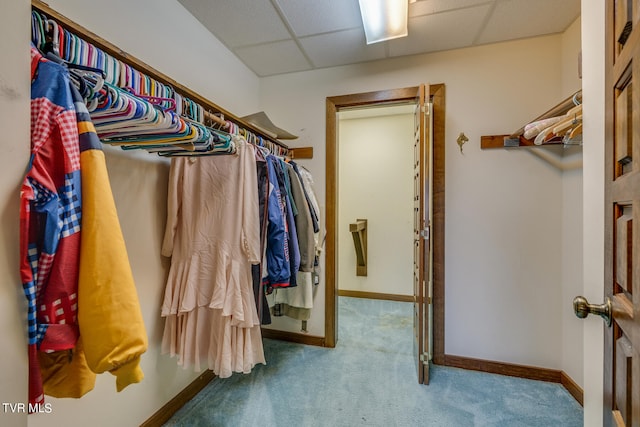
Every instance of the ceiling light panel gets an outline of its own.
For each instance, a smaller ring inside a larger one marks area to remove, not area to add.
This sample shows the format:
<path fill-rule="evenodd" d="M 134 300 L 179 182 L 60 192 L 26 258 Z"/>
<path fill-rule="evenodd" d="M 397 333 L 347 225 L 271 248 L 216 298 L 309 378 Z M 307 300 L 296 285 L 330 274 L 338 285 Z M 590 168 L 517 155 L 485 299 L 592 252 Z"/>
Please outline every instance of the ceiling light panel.
<path fill-rule="evenodd" d="M 363 22 L 367 44 L 370 44 L 407 36 L 408 0 L 359 0 L 360 10 Z"/>

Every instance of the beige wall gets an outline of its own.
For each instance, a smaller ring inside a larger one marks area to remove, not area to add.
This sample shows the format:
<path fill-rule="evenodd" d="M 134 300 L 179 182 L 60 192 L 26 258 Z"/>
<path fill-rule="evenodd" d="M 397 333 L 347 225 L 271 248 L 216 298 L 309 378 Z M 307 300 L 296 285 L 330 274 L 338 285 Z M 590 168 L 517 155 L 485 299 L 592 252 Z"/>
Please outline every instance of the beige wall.
<path fill-rule="evenodd" d="M 322 201 L 325 197 L 324 117 L 325 97 L 330 96 L 410 86 L 423 82 L 446 83 L 446 203 L 445 272 L 446 288 L 445 351 L 450 354 L 558 369 L 562 369 L 562 312 L 568 308 L 562 304 L 562 229 L 563 193 L 562 172 L 523 150 L 480 150 L 480 136 L 510 133 L 569 94 L 563 93 L 562 36 L 556 35 L 356 65 L 264 78 L 261 85 L 263 109 L 268 110 L 278 124 L 301 134 L 299 146 L 315 146 L 314 159 L 305 162 L 320 184 L 317 190 Z M 323 335 L 324 314 L 314 312 L 310 324 L 312 334 Z M 461 154 L 455 140 L 461 131 L 470 139 Z M 277 327 L 294 330 L 297 325 L 278 320 Z"/>
<path fill-rule="evenodd" d="M 0 368 L 0 403 L 25 403 L 27 399 L 27 365 L 26 300 L 23 293 L 19 273 L 19 196 L 22 179 L 29 156 L 30 97 L 29 74 L 29 57 L 28 44 L 19 42 L 29 38 L 29 25 L 30 3 L 26 0 L 15 1 L 9 13 L 4 12 L 0 14 L 0 50 L 4 58 L 0 63 L 0 128 L 2 132 L 0 139 L 0 175 L 2 184 L 0 190 L 0 275 L 0 325 L 3 331 L 3 343 L 0 347 L 0 358 L 3 362 Z M 5 412 L 4 405 L 0 410 L 0 426 L 27 426 L 27 414 Z"/>
<path fill-rule="evenodd" d="M 563 93 L 569 94 L 581 89 L 582 80 L 578 78 L 579 72 L 579 55 L 582 50 L 581 37 L 581 19 L 577 18 L 562 35 L 561 40 L 562 57 L 561 60 L 562 85 Z"/>
<path fill-rule="evenodd" d="M 583 280 L 583 234 L 583 204 L 583 173 L 582 169 L 564 171 L 562 180 L 563 202 L 562 225 L 562 273 L 560 283 L 562 290 L 561 297 L 562 321 L 562 362 L 561 369 L 565 372 L 578 384 L 582 387 L 584 383 L 582 358 L 583 344 L 583 322 L 573 314 L 572 303 L 574 297 L 582 294 Z"/>
<path fill-rule="evenodd" d="M 583 127 L 584 139 L 583 157 L 584 161 L 583 208 L 583 294 L 591 303 L 602 303 L 604 291 L 604 185 L 604 115 L 605 15 L 605 2 L 595 2 L 588 0 L 582 0 L 583 89 L 585 102 L 583 112 L 584 123 Z M 603 376 L 603 325 L 600 319 L 592 317 L 583 321 L 584 393 L 584 415 L 585 427 L 602 426 Z"/>
<path fill-rule="evenodd" d="M 363 110 L 341 112 L 338 127 L 339 186 L 338 243 L 340 247 L 338 265 L 338 286 L 340 290 L 346 290 L 403 295 L 413 295 L 413 139 L 414 119 L 412 105 L 368 109 L 367 117 L 361 117 Z M 358 218 L 368 219 L 368 267 L 367 276 L 356 276 L 356 255 L 349 227 Z"/>
<path fill-rule="evenodd" d="M 572 308 L 572 301 L 574 297 L 581 294 L 583 283 L 582 222 L 583 208 L 582 199 L 583 173 L 582 169 L 564 171 L 562 180 L 563 184 L 562 190 L 563 196 L 562 235 L 562 274 L 560 282 L 562 289 L 561 301 L 562 313 L 562 362 L 561 369 L 582 387 L 583 385 L 583 367 L 582 358 L 583 336 L 582 330 L 583 322 L 574 315 Z M 581 47 L 581 22 L 578 18 L 565 32 L 562 37 L 562 90 L 564 94 L 568 95 L 580 89 L 582 81 L 577 78 L 578 72 L 578 58 Z M 566 156 L 565 161 L 579 161 L 583 158 L 581 150 L 576 154 Z"/>

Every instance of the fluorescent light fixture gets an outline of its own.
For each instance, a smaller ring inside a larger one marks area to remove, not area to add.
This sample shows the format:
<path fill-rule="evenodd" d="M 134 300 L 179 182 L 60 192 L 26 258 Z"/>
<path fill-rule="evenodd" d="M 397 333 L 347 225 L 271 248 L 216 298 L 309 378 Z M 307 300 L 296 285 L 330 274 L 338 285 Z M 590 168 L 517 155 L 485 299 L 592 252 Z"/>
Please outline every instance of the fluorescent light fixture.
<path fill-rule="evenodd" d="M 367 44 L 408 36 L 407 24 L 408 16 L 408 0 L 359 0 L 360 9 L 365 31 Z"/>

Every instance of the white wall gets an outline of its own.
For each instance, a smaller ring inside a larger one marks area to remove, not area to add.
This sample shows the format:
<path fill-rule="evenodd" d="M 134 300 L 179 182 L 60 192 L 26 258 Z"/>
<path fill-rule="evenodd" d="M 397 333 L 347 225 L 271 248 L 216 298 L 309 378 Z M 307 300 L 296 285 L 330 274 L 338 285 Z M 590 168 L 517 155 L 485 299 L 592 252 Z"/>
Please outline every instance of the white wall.
<path fill-rule="evenodd" d="M 562 56 L 561 60 L 562 84 L 563 93 L 568 95 L 581 89 L 582 85 L 582 81 L 579 77 L 579 54 L 582 49 L 581 40 L 581 19 L 579 16 L 562 35 L 561 42 Z"/>
<path fill-rule="evenodd" d="M 391 107 L 368 109 L 370 116 L 354 118 L 352 113 L 359 113 L 363 110 L 339 112 L 338 139 L 339 174 L 338 215 L 338 243 L 340 247 L 338 265 L 338 289 L 401 295 L 413 295 L 413 138 L 414 118 L 411 105 Z M 367 276 L 356 276 L 356 257 L 353 240 L 348 226 L 359 218 L 368 219 L 368 235 Z"/>
<path fill-rule="evenodd" d="M 583 387 L 583 321 L 577 318 L 573 311 L 572 302 L 574 297 L 582 294 L 583 280 L 583 223 L 582 219 L 583 213 L 582 201 L 583 197 L 583 177 L 582 168 L 564 172 L 562 181 L 563 199 L 562 228 L 562 275 L 561 279 L 562 291 L 561 295 L 562 321 L 562 364 L 561 369 L 571 377 L 579 386 Z"/>
<path fill-rule="evenodd" d="M 0 347 L 0 358 L 3 362 L 0 366 L 0 403 L 27 403 L 28 388 L 27 383 L 28 372 L 26 318 L 27 307 L 21 284 L 19 273 L 19 199 L 20 188 L 29 156 L 30 114 L 29 52 L 24 41 L 29 39 L 29 28 L 30 1 L 24 0 L 13 2 L 11 9 L 0 14 L 0 47 L 4 60 L 0 62 L 0 126 L 2 133 L 0 140 L 0 175 L 3 184 L 0 188 L 0 275 L 0 325 L 3 331 L 3 343 Z M 27 414 L 12 414 L 1 407 L 0 412 L 0 425 L 5 426 L 27 426 Z"/>
<path fill-rule="evenodd" d="M 479 150 L 481 135 L 508 134 L 568 95 L 562 92 L 562 36 L 557 35 L 384 61 L 264 78 L 261 87 L 262 109 L 267 110 L 276 123 L 302 135 L 296 146 L 315 146 L 314 159 L 303 162 L 315 174 L 320 199 L 325 200 L 325 97 L 410 86 L 425 82 L 446 83 L 446 290 L 445 351 L 449 354 L 562 369 L 562 343 L 561 263 L 562 173 L 522 150 Z M 310 324 L 312 335 L 323 335 L 324 314 L 314 312 Z M 461 131 L 470 138 L 461 155 L 455 140 Z M 295 332 L 297 325 L 281 325 Z"/>
<path fill-rule="evenodd" d="M 107 150 L 107 166 L 149 337 L 149 348 L 141 363 L 146 378 L 139 384 L 133 385 L 116 394 L 114 377 L 108 374 L 100 376 L 94 390 L 80 400 L 47 398 L 53 405 L 53 414 L 10 416 L 0 411 L 0 425 L 44 426 L 59 425 L 131 426 L 140 424 L 179 392 L 198 375 L 177 367 L 175 359 L 160 355 L 160 341 L 164 323 L 160 316 L 160 307 L 169 263 L 159 255 L 165 218 L 168 164 L 149 154 Z M 259 80 L 175 0 L 114 1 L 107 4 L 93 0 L 48 0 L 52 8 L 225 108 L 239 115 L 257 111 Z M 19 187 L 29 156 L 29 55 L 27 47 L 30 34 L 30 2 L 22 0 L 4 9 L 0 21 L 0 43 L 3 59 L 0 69 L 0 119 L 3 131 L 0 176 L 4 184 L 0 190 L 3 256 L 0 260 L 0 273 L 4 279 L 0 291 L 2 329 L 5 333 L 2 348 L 3 367 L 0 374 L 0 395 L 2 402 L 25 402 L 27 397 L 26 309 L 18 275 L 18 211 Z M 168 53 L 179 52 L 179 57 Z"/>
<path fill-rule="evenodd" d="M 604 175 L 604 106 L 605 94 L 604 90 L 605 42 L 605 2 L 595 2 L 588 0 L 582 0 L 583 92 L 584 99 L 583 116 L 584 123 L 583 127 L 584 141 L 583 156 L 584 166 L 583 203 L 583 247 L 584 265 L 583 270 L 584 284 L 583 291 L 586 298 L 593 303 L 602 303 L 604 291 Z M 584 419 L 585 427 L 594 427 L 602 425 L 603 349 L 603 322 L 598 318 L 591 316 L 583 321 L 584 335 Z"/>
<path fill-rule="evenodd" d="M 561 281 L 562 291 L 561 298 L 562 320 L 562 362 L 561 369 L 569 375 L 579 386 L 583 387 L 583 360 L 582 356 L 583 338 L 583 322 L 573 314 L 572 302 L 573 298 L 582 293 L 583 280 L 582 225 L 582 195 L 583 173 L 582 169 L 564 171 L 562 182 L 563 205 L 562 226 L 562 274 Z M 581 46 L 581 22 L 579 17 L 565 32 L 562 36 L 562 92 L 567 95 L 575 92 L 581 88 L 581 81 L 578 77 L 578 59 Z M 564 158 L 569 161 L 582 160 L 582 150 Z"/>

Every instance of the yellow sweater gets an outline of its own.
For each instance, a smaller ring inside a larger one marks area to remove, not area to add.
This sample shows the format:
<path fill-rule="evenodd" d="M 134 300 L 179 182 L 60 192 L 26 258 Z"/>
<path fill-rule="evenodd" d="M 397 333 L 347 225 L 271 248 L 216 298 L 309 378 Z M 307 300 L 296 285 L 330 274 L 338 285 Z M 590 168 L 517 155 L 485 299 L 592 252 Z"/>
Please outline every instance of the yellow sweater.
<path fill-rule="evenodd" d="M 89 140 L 90 149 L 82 151 L 80 157 L 82 184 L 82 224 L 78 292 L 78 318 L 80 337 L 73 352 L 39 353 L 39 359 L 42 372 L 45 394 L 56 397 L 80 397 L 94 388 L 96 374 L 111 372 L 116 378 L 116 387 L 118 392 L 131 384 L 140 382 L 144 376 L 140 366 L 140 356 L 147 350 L 147 338 L 136 290 L 109 182 L 104 154 L 100 148 L 91 122 L 78 122 L 82 144 L 83 134 L 92 134 Z"/>
<path fill-rule="evenodd" d="M 78 294 L 80 335 L 83 341 L 88 366 L 95 373 L 111 372 L 116 378 L 117 391 L 120 391 L 130 384 L 140 382 L 144 376 L 139 366 L 141 354 L 147 350 L 147 338 L 136 290 L 108 178 L 104 154 L 101 150 L 88 150 L 81 153 L 81 165 L 83 208 L 83 215 Z"/>

